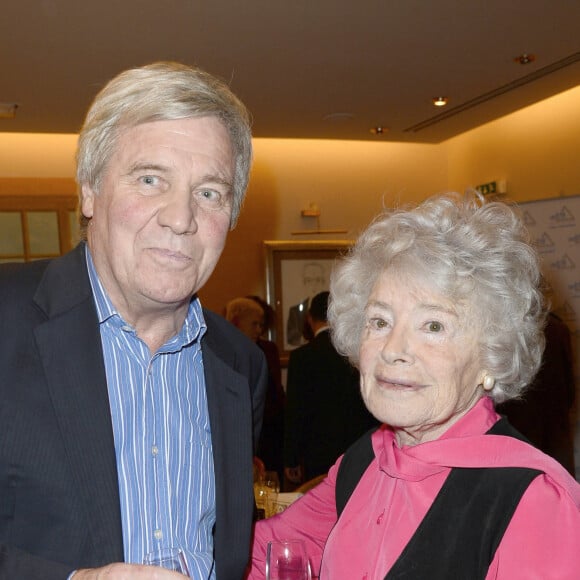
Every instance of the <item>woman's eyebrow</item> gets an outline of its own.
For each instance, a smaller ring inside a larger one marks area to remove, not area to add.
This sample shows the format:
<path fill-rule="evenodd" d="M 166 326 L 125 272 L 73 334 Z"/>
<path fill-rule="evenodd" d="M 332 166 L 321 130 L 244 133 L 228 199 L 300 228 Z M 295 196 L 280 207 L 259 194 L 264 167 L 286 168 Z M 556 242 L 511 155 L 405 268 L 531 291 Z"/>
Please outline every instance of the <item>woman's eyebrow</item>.
<path fill-rule="evenodd" d="M 388 303 L 378 300 L 370 300 L 367 304 L 365 310 L 367 310 L 370 308 L 377 308 L 383 310 L 390 310 L 390 306 Z"/>
<path fill-rule="evenodd" d="M 454 308 L 444 306 L 440 304 L 426 303 L 420 303 L 419 306 L 423 309 L 428 311 L 440 313 L 444 313 L 457 318 L 459 316 L 457 312 Z"/>

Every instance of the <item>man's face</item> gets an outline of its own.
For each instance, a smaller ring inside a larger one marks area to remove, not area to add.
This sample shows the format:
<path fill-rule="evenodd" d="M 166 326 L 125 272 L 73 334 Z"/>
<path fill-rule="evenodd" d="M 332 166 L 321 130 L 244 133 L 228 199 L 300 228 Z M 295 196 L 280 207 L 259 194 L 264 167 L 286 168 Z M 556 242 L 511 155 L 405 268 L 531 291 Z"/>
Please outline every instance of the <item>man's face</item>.
<path fill-rule="evenodd" d="M 263 329 L 263 316 L 257 312 L 246 312 L 238 317 L 237 325 L 240 330 L 253 341 L 256 342 L 261 336 Z"/>
<path fill-rule="evenodd" d="M 189 302 L 192 295 L 200 289 L 212 273 L 224 247 L 230 222 L 234 173 L 234 159 L 228 133 L 220 121 L 212 116 L 186 119 L 150 122 L 125 130 L 118 139 L 116 150 L 104 172 L 99 191 L 93 191 L 86 183 L 82 189 L 82 211 L 90 220 L 87 238 L 97 271 L 114 305 L 131 320 L 131 313 L 138 315 L 152 311 L 176 308 Z"/>

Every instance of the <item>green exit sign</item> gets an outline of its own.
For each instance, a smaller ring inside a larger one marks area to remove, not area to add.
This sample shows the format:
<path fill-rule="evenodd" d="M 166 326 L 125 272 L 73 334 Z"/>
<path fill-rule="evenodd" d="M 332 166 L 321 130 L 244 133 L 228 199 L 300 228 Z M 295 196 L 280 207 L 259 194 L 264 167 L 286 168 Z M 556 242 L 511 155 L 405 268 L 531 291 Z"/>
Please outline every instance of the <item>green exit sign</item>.
<path fill-rule="evenodd" d="M 492 181 L 487 183 L 476 186 L 476 190 L 480 192 L 482 195 L 486 195 L 498 193 L 498 186 L 496 181 Z"/>

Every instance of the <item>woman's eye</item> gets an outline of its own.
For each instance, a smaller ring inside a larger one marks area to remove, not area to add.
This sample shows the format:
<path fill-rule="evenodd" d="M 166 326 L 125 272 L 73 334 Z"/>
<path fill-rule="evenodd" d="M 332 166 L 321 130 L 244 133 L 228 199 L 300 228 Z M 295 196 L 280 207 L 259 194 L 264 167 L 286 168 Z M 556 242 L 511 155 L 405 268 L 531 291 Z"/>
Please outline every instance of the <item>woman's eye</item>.
<path fill-rule="evenodd" d="M 388 325 L 387 321 L 381 318 L 371 318 L 368 322 L 368 326 L 373 329 L 377 330 L 381 330 L 387 327 Z"/>
<path fill-rule="evenodd" d="M 443 326 L 440 322 L 436 321 L 430 321 L 427 325 L 429 331 L 437 333 L 442 331 L 443 330 Z"/>

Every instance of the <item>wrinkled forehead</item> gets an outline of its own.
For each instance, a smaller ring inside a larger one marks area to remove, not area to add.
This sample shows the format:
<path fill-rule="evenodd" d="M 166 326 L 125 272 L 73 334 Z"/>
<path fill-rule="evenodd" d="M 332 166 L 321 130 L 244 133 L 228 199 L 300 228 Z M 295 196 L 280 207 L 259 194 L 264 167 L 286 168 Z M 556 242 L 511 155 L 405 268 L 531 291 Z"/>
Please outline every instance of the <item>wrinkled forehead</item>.
<path fill-rule="evenodd" d="M 401 255 L 392 260 L 382 271 L 378 276 L 375 285 L 385 281 L 394 281 L 401 287 L 401 291 L 408 292 L 412 290 L 432 299 L 446 307 L 456 312 L 459 317 L 467 323 L 473 323 L 479 320 L 483 314 L 478 306 L 479 301 L 471 279 L 458 276 L 450 263 L 437 260 L 425 260 L 414 255 Z"/>

